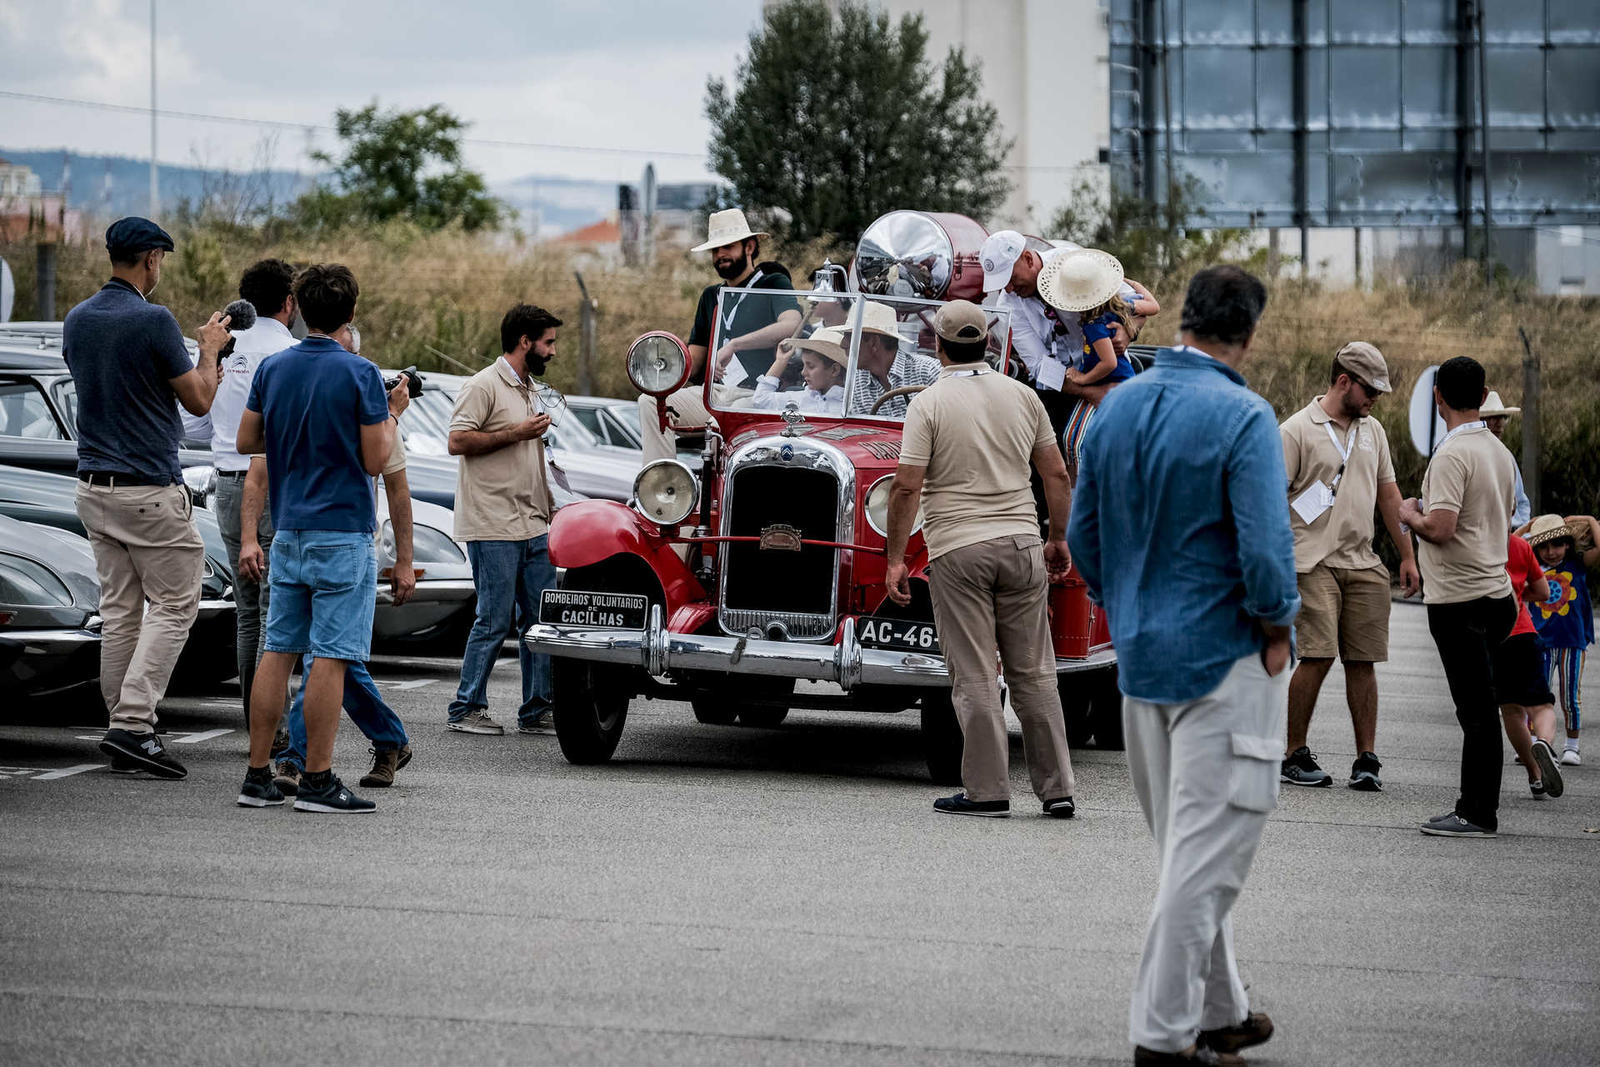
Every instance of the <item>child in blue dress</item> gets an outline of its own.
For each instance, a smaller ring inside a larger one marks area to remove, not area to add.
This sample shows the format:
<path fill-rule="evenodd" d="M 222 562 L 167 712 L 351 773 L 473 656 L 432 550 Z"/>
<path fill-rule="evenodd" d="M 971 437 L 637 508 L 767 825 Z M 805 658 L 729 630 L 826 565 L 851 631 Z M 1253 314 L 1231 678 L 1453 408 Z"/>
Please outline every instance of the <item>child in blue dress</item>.
<path fill-rule="evenodd" d="M 1558 695 L 1565 719 L 1566 739 L 1560 762 L 1567 765 L 1580 765 L 1579 736 L 1581 721 L 1581 683 L 1587 647 L 1595 641 L 1594 618 L 1585 570 L 1600 561 L 1600 525 L 1594 517 L 1545 515 L 1535 518 L 1523 534 L 1540 560 L 1551 594 L 1543 604 L 1530 605 L 1530 614 L 1544 649 L 1545 665 L 1551 690 Z M 1592 545 L 1585 551 L 1578 551 L 1577 534 L 1584 532 Z"/>
<path fill-rule="evenodd" d="M 1135 372 L 1125 354 L 1118 354 L 1113 343 L 1113 335 L 1119 328 L 1125 333 L 1130 332 L 1128 308 L 1120 296 L 1112 296 L 1108 301 L 1082 314 L 1081 327 L 1084 340 L 1082 357 L 1077 366 L 1066 371 L 1066 379 L 1080 386 L 1099 383 L 1116 384 L 1131 378 Z"/>

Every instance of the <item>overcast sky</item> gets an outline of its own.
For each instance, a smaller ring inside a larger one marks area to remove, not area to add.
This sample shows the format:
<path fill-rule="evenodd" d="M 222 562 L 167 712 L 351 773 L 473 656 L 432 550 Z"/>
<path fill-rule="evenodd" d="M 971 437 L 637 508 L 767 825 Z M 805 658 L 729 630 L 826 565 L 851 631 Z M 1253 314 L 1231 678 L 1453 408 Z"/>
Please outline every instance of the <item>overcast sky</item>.
<path fill-rule="evenodd" d="M 440 102 L 472 124 L 468 137 L 626 149 L 625 154 L 468 145 L 468 162 L 497 182 L 529 173 L 632 180 L 651 159 L 665 181 L 705 177 L 703 95 L 708 75 L 731 76 L 759 17 L 760 0 L 368 0 L 157 0 L 158 108 L 329 126 L 335 108 L 361 106 L 376 97 L 384 106 L 415 107 Z M 145 107 L 149 105 L 149 0 L 0 0 L 0 90 Z M 148 158 L 149 117 L 0 97 L 0 146 L 73 149 Z M 163 162 L 249 168 L 265 152 L 273 167 L 307 168 L 308 140 L 325 149 L 334 140 L 328 131 L 280 130 L 162 117 L 157 154 Z"/>

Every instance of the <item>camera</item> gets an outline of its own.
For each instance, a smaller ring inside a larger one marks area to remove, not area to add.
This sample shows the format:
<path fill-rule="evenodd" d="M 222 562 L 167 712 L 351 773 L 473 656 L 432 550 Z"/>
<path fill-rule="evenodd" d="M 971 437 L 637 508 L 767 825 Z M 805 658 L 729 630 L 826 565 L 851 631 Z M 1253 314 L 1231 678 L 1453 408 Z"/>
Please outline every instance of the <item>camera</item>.
<path fill-rule="evenodd" d="M 394 378 L 385 378 L 384 383 L 386 391 L 393 391 L 403 378 L 407 381 L 407 394 L 412 400 L 423 395 L 423 378 L 414 365 L 401 370 Z"/>

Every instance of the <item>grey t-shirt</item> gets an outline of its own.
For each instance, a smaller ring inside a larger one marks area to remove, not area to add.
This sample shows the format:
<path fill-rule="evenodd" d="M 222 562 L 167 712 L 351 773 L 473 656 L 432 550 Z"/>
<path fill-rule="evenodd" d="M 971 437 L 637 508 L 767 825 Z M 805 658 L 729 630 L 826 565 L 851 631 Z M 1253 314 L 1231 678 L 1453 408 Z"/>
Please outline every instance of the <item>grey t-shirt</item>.
<path fill-rule="evenodd" d="M 179 325 L 168 308 L 148 303 L 132 285 L 114 278 L 97 293 L 70 310 L 63 324 L 63 353 L 75 384 L 77 404 L 78 471 L 128 474 L 159 484 L 177 484 L 181 479 L 178 451 L 182 428 L 177 399 L 169 381 L 193 369 Z"/>

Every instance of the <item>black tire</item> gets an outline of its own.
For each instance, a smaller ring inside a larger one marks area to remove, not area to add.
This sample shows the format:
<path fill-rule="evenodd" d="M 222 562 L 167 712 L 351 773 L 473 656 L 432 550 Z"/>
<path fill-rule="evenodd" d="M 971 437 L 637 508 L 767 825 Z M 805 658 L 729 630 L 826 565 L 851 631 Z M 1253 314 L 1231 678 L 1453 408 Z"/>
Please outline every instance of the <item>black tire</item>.
<path fill-rule="evenodd" d="M 569 763 L 584 765 L 603 763 L 611 758 L 623 733 L 631 693 L 617 681 L 618 669 L 604 664 L 553 656 L 554 727 L 563 754 Z"/>
<path fill-rule="evenodd" d="M 1070 749 L 1080 749 L 1088 746 L 1093 730 L 1091 715 L 1091 699 L 1093 691 L 1092 676 L 1082 672 L 1058 673 L 1058 688 L 1066 737 Z"/>
<path fill-rule="evenodd" d="M 784 722 L 789 711 L 788 707 L 774 706 L 748 706 L 740 709 L 738 713 L 739 723 L 745 727 L 775 729 Z"/>
<path fill-rule="evenodd" d="M 1118 688 L 1118 668 L 1114 665 L 1103 670 L 1094 672 L 1088 688 L 1090 695 L 1088 718 L 1093 730 L 1096 747 L 1105 750 L 1123 750 L 1125 746 L 1122 713 L 1122 696 Z"/>
<path fill-rule="evenodd" d="M 954 711 L 951 690 L 939 688 L 926 690 L 921 699 L 921 732 L 926 763 L 932 781 L 939 785 L 960 785 L 964 743 L 959 724 Z"/>
<path fill-rule="evenodd" d="M 739 710 L 736 704 L 723 693 L 712 690 L 696 690 L 689 699 L 696 719 L 703 724 L 724 726 L 734 724 L 738 717 Z"/>
<path fill-rule="evenodd" d="M 775 728 L 785 720 L 789 710 L 787 703 L 792 697 L 795 685 L 795 679 L 745 676 L 697 689 L 691 695 L 690 701 L 697 721 L 711 725 L 731 725 L 736 721 L 742 725 L 757 728 Z"/>

